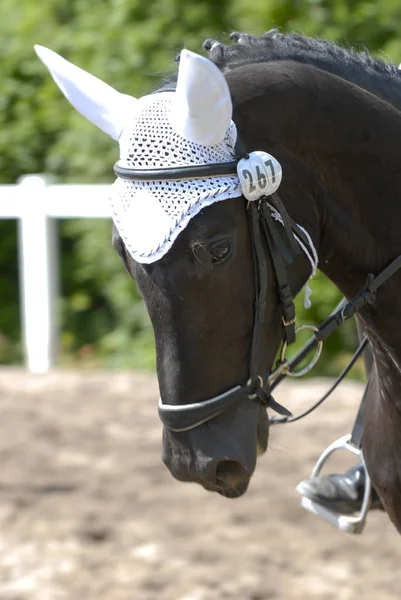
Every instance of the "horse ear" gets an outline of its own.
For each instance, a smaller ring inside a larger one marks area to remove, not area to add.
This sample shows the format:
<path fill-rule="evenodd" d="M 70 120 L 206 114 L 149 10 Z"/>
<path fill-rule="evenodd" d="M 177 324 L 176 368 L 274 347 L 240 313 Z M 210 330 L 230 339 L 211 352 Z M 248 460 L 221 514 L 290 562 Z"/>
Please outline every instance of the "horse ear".
<path fill-rule="evenodd" d="M 135 114 L 137 99 L 118 92 L 104 82 L 69 62 L 56 53 L 44 47 L 36 45 L 34 49 L 41 60 L 49 70 L 53 78 L 62 92 L 78 112 L 114 139 L 118 140 L 126 123 Z"/>
<path fill-rule="evenodd" d="M 189 141 L 206 146 L 212 146 L 219 143 L 223 140 L 230 125 L 232 116 L 232 103 L 229 89 L 225 77 L 215 64 L 206 58 L 187 50 L 181 51 L 175 99 L 171 115 L 171 123 L 175 131 Z"/>

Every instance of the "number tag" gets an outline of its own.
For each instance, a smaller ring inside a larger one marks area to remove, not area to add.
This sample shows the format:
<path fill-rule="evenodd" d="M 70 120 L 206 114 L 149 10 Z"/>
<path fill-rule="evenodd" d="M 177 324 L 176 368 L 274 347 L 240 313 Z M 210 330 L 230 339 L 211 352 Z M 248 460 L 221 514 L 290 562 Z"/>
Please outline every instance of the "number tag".
<path fill-rule="evenodd" d="M 238 176 L 242 187 L 243 194 L 249 201 L 253 201 L 257 200 L 261 197 L 270 195 L 278 189 L 282 179 L 282 169 L 280 164 L 274 157 L 267 153 L 262 151 L 250 152 L 249 158 L 244 158 L 239 161 L 237 167 Z"/>

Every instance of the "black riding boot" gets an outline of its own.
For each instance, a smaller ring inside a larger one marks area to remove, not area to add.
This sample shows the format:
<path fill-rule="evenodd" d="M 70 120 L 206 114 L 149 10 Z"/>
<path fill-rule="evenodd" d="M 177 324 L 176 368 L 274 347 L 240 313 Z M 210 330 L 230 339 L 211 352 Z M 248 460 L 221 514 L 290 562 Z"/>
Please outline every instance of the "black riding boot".
<path fill-rule="evenodd" d="M 337 513 L 348 515 L 360 511 L 364 494 L 365 478 L 365 472 L 362 464 L 354 467 L 344 474 L 333 474 L 315 477 L 305 480 L 298 484 L 296 489 L 301 495 L 330 509 Z M 382 508 L 381 502 L 374 490 L 372 490 L 372 498 L 371 509 L 376 508 Z"/>

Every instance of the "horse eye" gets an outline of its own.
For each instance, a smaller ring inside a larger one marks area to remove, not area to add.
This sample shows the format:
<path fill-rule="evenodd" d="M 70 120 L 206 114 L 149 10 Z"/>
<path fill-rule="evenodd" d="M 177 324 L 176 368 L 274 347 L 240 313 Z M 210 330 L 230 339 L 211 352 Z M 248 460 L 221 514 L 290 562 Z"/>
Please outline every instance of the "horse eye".
<path fill-rule="evenodd" d="M 227 241 L 221 241 L 213 244 L 208 247 L 208 251 L 210 254 L 212 263 L 215 264 L 221 262 L 229 256 L 231 249 L 231 244 Z"/>

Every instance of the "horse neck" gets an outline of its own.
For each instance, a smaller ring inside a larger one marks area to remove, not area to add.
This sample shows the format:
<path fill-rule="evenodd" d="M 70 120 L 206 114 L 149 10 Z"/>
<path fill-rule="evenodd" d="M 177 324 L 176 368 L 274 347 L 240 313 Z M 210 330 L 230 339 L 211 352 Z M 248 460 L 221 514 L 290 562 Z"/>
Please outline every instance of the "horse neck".
<path fill-rule="evenodd" d="M 346 297 L 352 297 L 364 286 L 369 273 L 378 274 L 392 259 L 401 254 L 401 242 L 397 225 L 401 220 L 401 203 L 398 198 L 401 182 L 398 161 L 401 132 L 401 114 L 392 106 L 368 92 L 340 78 L 306 65 L 282 62 L 248 66 L 227 74 L 233 97 L 235 123 L 249 150 L 262 149 L 269 151 L 284 162 L 283 181 L 280 192 L 290 214 L 305 228 L 316 217 L 318 230 L 312 232 L 319 253 L 319 267 L 337 286 Z M 385 292 L 379 292 L 375 311 L 368 309 L 363 313 L 367 327 L 389 345 L 401 345 L 401 336 L 383 315 L 401 313 L 401 303 L 396 292 L 400 285 L 401 276 L 401 272 L 386 283 Z M 303 169 L 303 183 L 294 179 L 292 164 L 297 165 L 297 174 Z M 294 183 L 300 193 L 290 193 Z"/>

